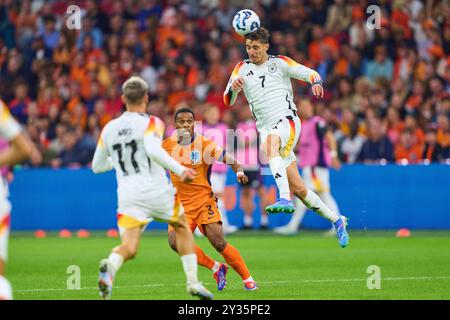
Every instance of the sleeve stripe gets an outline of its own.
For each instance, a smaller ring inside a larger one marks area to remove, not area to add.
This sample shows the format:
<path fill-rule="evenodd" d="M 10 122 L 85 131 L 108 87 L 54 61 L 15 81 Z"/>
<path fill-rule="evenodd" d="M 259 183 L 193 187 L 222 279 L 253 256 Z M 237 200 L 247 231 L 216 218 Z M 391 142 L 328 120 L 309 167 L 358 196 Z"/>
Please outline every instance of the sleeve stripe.
<path fill-rule="evenodd" d="M 149 120 L 149 123 L 144 135 L 154 134 L 160 137 L 163 137 L 164 133 L 164 125 L 160 119 L 156 117 L 152 116 L 151 116 Z"/>
<path fill-rule="evenodd" d="M 240 69 L 244 63 L 244 61 L 242 61 L 238 63 L 233 70 L 231 77 L 233 79 L 237 77 Z"/>
<path fill-rule="evenodd" d="M 299 64 L 290 58 L 286 56 L 280 55 L 278 55 L 278 59 L 279 58 L 286 62 L 290 67 L 294 67 L 298 65 L 299 65 Z"/>
<path fill-rule="evenodd" d="M 315 71 L 314 71 L 309 75 L 309 79 L 311 84 L 316 83 L 321 83 L 322 81 L 322 80 L 319 74 Z"/>

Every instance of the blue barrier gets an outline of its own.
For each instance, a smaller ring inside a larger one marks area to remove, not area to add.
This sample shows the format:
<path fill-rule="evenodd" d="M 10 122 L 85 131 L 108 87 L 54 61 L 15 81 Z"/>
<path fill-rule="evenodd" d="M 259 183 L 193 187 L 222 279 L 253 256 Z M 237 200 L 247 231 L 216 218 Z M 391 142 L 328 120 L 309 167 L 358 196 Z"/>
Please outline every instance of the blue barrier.
<path fill-rule="evenodd" d="M 352 165 L 344 166 L 339 172 L 331 171 L 332 192 L 338 203 L 342 213 L 350 217 L 350 228 L 355 229 L 390 229 L 404 227 L 412 229 L 450 229 L 450 166 L 444 165 L 414 166 L 398 166 L 392 165 L 382 166 Z M 49 169 L 24 169 L 15 171 L 15 177 L 10 187 L 12 205 L 12 230 L 58 230 L 63 228 L 74 229 L 103 230 L 116 227 L 116 183 L 113 171 L 95 176 L 89 169 L 72 170 L 68 169 L 53 170 Z M 239 204 L 239 194 L 234 175 L 230 170 L 227 180 L 229 194 L 234 195 L 226 200 L 231 207 L 228 213 L 230 223 L 242 226 L 243 216 Z M 329 228 L 330 224 L 322 218 L 309 212 L 305 217 L 303 226 L 307 228 Z M 269 216 L 269 227 L 283 225 L 289 221 L 290 216 L 282 214 Z M 272 176 L 264 176 L 264 184 L 274 192 L 274 182 Z M 155 222 L 149 225 L 149 229 L 166 229 L 165 224 Z M 255 226 L 259 220 L 259 208 L 255 207 Z"/>

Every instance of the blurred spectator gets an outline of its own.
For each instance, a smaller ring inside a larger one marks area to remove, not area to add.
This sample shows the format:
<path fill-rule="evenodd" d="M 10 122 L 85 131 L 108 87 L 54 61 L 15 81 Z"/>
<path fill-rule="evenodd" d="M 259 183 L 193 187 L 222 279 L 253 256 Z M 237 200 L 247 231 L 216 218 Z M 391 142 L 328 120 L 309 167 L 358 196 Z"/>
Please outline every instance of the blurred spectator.
<path fill-rule="evenodd" d="M 357 160 L 366 163 L 375 163 L 394 162 L 394 152 L 392 144 L 386 136 L 384 132 L 384 129 L 380 120 L 376 118 L 372 118 L 368 125 L 368 140 L 364 142 L 363 146 Z"/>
<path fill-rule="evenodd" d="M 387 53 L 385 47 L 381 46 L 377 46 L 375 49 L 375 58 L 367 64 L 367 69 L 365 74 L 372 83 L 373 83 L 380 78 L 383 78 L 387 80 L 392 80 L 393 76 L 393 63 L 391 59 L 387 57 Z"/>
<path fill-rule="evenodd" d="M 422 159 L 427 163 L 435 162 L 439 162 L 443 161 L 446 157 L 448 152 L 438 143 L 437 138 L 437 133 L 435 128 L 428 128 L 426 132 L 424 149 L 423 150 Z"/>
<path fill-rule="evenodd" d="M 53 168 L 66 167 L 77 168 L 86 165 L 91 161 L 90 154 L 89 150 L 82 148 L 75 129 L 70 128 L 62 135 L 62 150 L 58 154 L 57 158 L 51 160 L 51 165 Z"/>
<path fill-rule="evenodd" d="M 419 162 L 422 157 L 422 147 L 416 140 L 416 138 L 411 129 L 405 129 L 401 134 L 395 147 L 395 158 L 397 163 L 406 164 L 415 164 Z"/>
<path fill-rule="evenodd" d="M 437 140 L 440 145 L 444 148 L 449 148 L 450 146 L 450 123 L 449 116 L 445 114 L 439 114 L 437 118 L 438 129 L 437 132 Z"/>
<path fill-rule="evenodd" d="M 359 133 L 359 127 L 358 123 L 355 118 L 355 120 L 351 122 L 350 127 L 350 133 L 339 142 L 340 158 L 344 163 L 356 163 L 357 159 L 366 140 L 366 138 Z"/>

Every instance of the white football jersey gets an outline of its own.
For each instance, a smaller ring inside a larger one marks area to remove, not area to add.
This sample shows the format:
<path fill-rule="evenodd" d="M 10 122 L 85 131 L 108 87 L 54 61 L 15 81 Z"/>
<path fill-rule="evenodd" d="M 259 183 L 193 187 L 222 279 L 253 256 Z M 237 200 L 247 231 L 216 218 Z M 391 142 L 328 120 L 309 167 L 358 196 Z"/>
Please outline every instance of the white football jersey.
<path fill-rule="evenodd" d="M 146 203 L 154 198 L 155 191 L 173 190 L 165 173 L 165 167 L 180 175 L 185 168 L 171 158 L 161 146 L 162 139 L 164 132 L 164 124 L 159 118 L 142 113 L 132 112 L 125 112 L 120 117 L 111 121 L 104 127 L 95 152 L 92 167 L 93 171 L 97 173 L 115 169 L 118 187 L 117 191 L 119 203 L 119 208 L 137 205 L 142 202 Z"/>
<path fill-rule="evenodd" d="M 21 132 L 21 128 L 19 124 L 11 115 L 7 106 L 0 99 L 0 136 L 9 141 L 13 140 Z M 0 215 L 7 213 L 11 210 L 11 206 L 8 198 L 9 194 L 8 187 L 6 180 L 2 177 L 0 183 Z"/>
<path fill-rule="evenodd" d="M 243 90 L 252 112 L 255 119 L 258 130 L 272 126 L 283 116 L 297 116 L 297 109 L 293 99 L 293 91 L 291 82 L 291 78 L 293 78 L 307 82 L 311 84 L 317 83 L 321 83 L 320 75 L 315 71 L 305 66 L 300 64 L 285 56 L 275 56 L 269 55 L 268 60 L 262 64 L 258 65 L 252 63 L 247 59 L 242 61 L 237 64 L 233 71 L 224 94 L 224 101 L 226 105 L 232 105 L 236 97 L 237 93 L 231 90 L 231 83 L 237 78 L 241 76 L 244 80 Z"/>

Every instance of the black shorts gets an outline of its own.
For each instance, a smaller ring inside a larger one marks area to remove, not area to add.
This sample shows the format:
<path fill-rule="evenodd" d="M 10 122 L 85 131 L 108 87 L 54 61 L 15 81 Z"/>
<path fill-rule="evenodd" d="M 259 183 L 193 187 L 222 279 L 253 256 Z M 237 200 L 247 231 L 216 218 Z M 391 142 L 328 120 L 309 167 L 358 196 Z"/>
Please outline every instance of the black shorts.
<path fill-rule="evenodd" d="M 252 188 L 256 189 L 263 185 L 262 177 L 259 170 L 255 170 L 257 171 L 244 171 L 244 172 L 248 178 L 248 183 L 246 184 L 241 185 L 241 187 L 246 188 Z"/>

